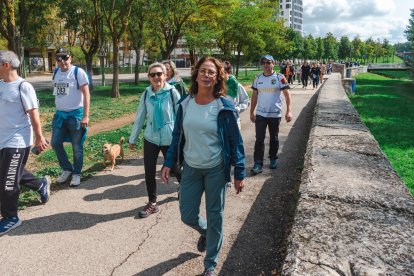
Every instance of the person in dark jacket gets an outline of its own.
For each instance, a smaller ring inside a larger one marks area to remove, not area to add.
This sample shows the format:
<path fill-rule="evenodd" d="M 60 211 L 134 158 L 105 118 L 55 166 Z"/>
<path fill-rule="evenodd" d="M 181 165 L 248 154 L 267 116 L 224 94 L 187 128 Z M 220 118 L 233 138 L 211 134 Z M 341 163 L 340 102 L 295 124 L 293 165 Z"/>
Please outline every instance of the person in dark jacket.
<path fill-rule="evenodd" d="M 303 87 L 304 88 L 306 89 L 308 84 L 308 80 L 310 75 L 310 72 L 311 68 L 308 62 L 309 61 L 305 61 L 301 68 L 302 74 L 301 78 Z"/>
<path fill-rule="evenodd" d="M 314 62 L 312 65 L 311 72 L 310 70 L 310 75 L 312 79 L 313 89 L 317 88 L 319 84 L 319 80 L 320 76 L 321 73 L 320 68 L 318 65 L 318 63 Z"/>
<path fill-rule="evenodd" d="M 234 166 L 234 185 L 237 194 L 243 190 L 245 174 L 245 159 L 243 141 L 237 123 L 237 112 L 232 102 L 225 98 L 225 76 L 223 67 L 220 61 L 211 57 L 204 57 L 196 64 L 192 77 L 192 83 L 189 95 L 185 95 L 180 101 L 173 133 L 173 139 L 168 151 L 162 172 L 162 180 L 168 184 L 169 175 L 172 168 L 183 165 L 179 201 L 181 217 L 183 222 L 200 233 L 200 237 L 197 244 L 197 249 L 201 252 L 206 251 L 204 262 L 204 275 L 214 275 L 214 270 L 217 265 L 217 261 L 223 238 L 223 215 L 227 183 L 231 182 L 231 166 Z M 200 204 L 203 193 L 205 192 L 207 220 L 200 215 Z"/>

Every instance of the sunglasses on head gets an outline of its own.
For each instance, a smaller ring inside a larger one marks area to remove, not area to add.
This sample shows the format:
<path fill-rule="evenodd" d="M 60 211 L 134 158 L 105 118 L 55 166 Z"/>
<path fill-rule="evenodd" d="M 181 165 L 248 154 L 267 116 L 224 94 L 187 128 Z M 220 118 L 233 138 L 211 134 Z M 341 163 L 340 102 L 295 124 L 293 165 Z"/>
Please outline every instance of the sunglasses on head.
<path fill-rule="evenodd" d="M 273 63 L 270 61 L 262 61 L 261 64 L 263 65 L 267 64 L 265 65 L 270 65 Z"/>
<path fill-rule="evenodd" d="M 68 55 L 64 56 L 57 56 L 56 59 L 58 62 L 65 61 L 67 61 L 68 60 L 70 56 Z"/>
<path fill-rule="evenodd" d="M 157 76 L 159 77 L 163 75 L 163 72 L 155 72 L 153 73 L 149 73 L 149 75 L 151 78 L 155 78 L 153 77 Z"/>

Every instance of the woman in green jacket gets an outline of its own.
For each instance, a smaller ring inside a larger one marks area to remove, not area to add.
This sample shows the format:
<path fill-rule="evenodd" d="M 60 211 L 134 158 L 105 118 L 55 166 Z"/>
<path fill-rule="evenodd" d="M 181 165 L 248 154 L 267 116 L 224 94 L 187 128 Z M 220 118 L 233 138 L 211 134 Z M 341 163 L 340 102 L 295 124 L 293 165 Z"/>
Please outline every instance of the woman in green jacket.
<path fill-rule="evenodd" d="M 187 89 L 185 84 L 182 79 L 179 75 L 178 71 L 174 62 L 170 60 L 165 60 L 161 62 L 165 65 L 166 69 L 166 80 L 169 84 L 174 86 L 177 90 L 181 96 L 187 94 Z"/>

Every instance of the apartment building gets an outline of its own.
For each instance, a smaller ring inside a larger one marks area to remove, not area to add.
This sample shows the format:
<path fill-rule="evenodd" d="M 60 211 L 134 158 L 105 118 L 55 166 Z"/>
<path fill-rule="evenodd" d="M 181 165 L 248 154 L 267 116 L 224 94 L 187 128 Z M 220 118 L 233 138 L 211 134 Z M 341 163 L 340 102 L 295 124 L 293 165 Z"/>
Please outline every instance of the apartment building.
<path fill-rule="evenodd" d="M 285 26 L 290 27 L 295 30 L 301 32 L 302 32 L 303 16 L 303 1 L 301 0 L 279 0 L 280 7 L 279 16 L 284 18 L 285 20 Z"/>

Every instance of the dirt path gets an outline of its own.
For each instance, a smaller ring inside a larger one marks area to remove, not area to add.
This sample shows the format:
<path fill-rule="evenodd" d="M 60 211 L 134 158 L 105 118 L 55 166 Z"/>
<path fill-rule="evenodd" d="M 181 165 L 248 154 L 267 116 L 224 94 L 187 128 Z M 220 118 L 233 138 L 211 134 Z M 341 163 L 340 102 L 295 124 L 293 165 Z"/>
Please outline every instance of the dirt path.
<path fill-rule="evenodd" d="M 91 124 L 88 131 L 88 135 L 94 135 L 102 132 L 114 130 L 122 127 L 129 124 L 133 123 L 135 118 L 136 113 L 131 113 L 118 118 L 105 120 L 101 121 Z"/>

